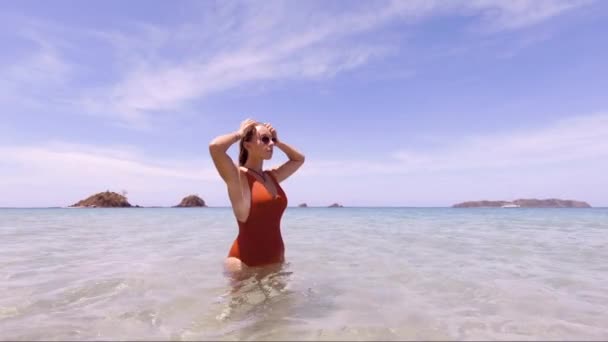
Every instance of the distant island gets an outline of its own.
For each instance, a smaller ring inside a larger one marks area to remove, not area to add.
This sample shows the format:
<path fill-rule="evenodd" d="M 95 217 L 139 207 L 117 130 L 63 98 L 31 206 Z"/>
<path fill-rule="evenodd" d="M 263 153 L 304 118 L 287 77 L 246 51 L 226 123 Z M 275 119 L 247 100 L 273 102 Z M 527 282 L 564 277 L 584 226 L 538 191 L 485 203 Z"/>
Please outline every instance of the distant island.
<path fill-rule="evenodd" d="M 588 203 L 580 201 L 555 199 L 519 199 L 512 201 L 491 201 L 487 200 L 475 201 L 469 201 L 456 204 L 451 207 L 455 208 L 470 208 L 493 207 L 515 208 L 519 207 L 524 208 L 592 208 Z"/>
<path fill-rule="evenodd" d="M 125 208 L 128 207 L 133 207 L 127 200 L 125 196 L 114 192 L 107 191 L 105 192 L 101 192 L 93 195 L 68 207 L 93 208 L 98 208 L 121 207 Z"/>
<path fill-rule="evenodd" d="M 190 195 L 184 198 L 183 198 L 181 202 L 177 205 L 174 207 L 207 207 L 205 201 L 198 196 L 196 195 Z"/>
<path fill-rule="evenodd" d="M 581 201 L 550 198 L 551 199 L 517 199 L 512 201 L 494 200 L 467 201 L 452 205 L 453 208 L 592 208 L 587 202 Z M 68 207 L 81 208 L 142 208 L 138 205 L 134 206 L 130 204 L 125 196 L 112 191 L 105 191 L 93 195 L 74 204 Z M 197 195 L 190 195 L 183 198 L 179 204 L 173 207 L 207 207 L 205 201 Z M 327 208 L 343 208 L 344 206 L 339 203 L 333 203 Z M 298 205 L 299 208 L 307 208 L 308 206 L 305 202 Z"/>

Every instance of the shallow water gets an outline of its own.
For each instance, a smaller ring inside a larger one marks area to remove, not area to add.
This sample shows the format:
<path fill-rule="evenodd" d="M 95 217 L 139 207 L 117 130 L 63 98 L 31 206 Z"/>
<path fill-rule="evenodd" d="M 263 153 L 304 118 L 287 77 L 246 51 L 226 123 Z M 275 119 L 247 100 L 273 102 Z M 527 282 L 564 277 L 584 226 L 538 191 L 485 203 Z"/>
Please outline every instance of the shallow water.
<path fill-rule="evenodd" d="M 145 208 L 141 209 L 0 209 L 0 339 L 5 340 L 283 340 L 402 340 L 406 339 L 443 340 L 515 339 L 522 340 L 607 340 L 608 332 L 608 209 L 521 209 L 381 208 L 288 208 L 282 224 L 288 262 L 280 271 L 258 279 L 247 279 L 236 287 L 222 272 L 222 262 L 236 234 L 236 223 L 229 208 Z"/>

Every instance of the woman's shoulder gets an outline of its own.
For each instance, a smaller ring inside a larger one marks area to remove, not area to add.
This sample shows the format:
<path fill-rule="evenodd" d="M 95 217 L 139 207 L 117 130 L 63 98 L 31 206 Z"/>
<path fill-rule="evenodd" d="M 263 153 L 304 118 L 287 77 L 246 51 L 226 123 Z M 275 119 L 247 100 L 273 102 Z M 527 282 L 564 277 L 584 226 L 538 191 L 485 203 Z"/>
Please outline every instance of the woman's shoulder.
<path fill-rule="evenodd" d="M 247 168 L 242 166 L 239 166 L 238 169 L 239 175 L 241 178 L 242 179 L 249 179 L 252 177 L 253 177 Z"/>

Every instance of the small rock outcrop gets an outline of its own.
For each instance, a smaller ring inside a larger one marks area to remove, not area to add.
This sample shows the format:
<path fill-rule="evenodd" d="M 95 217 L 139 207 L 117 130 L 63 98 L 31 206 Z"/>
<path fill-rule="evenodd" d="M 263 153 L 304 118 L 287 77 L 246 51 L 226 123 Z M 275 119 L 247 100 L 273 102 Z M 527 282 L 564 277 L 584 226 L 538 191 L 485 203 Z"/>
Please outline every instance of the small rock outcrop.
<path fill-rule="evenodd" d="M 471 208 L 494 207 L 499 207 L 508 206 L 506 207 L 517 206 L 523 208 L 591 208 L 591 206 L 586 202 L 570 200 L 552 199 L 519 199 L 512 201 L 489 201 L 485 200 L 479 201 L 469 201 L 456 204 L 451 207 L 457 208 Z"/>
<path fill-rule="evenodd" d="M 302 208 L 306 208 L 309 206 L 305 203 L 302 203 L 298 205 L 298 207 Z"/>
<path fill-rule="evenodd" d="M 343 205 L 342 205 L 338 203 L 334 203 L 329 206 L 327 207 L 332 208 L 343 208 Z"/>
<path fill-rule="evenodd" d="M 184 198 L 183 198 L 181 202 L 177 205 L 174 207 L 207 207 L 207 206 L 203 199 L 202 199 L 196 195 L 190 195 Z"/>
<path fill-rule="evenodd" d="M 125 196 L 119 194 L 114 192 L 107 191 L 105 192 L 101 192 L 93 195 L 70 206 L 71 207 L 98 208 L 123 207 L 133 207 L 127 200 Z"/>

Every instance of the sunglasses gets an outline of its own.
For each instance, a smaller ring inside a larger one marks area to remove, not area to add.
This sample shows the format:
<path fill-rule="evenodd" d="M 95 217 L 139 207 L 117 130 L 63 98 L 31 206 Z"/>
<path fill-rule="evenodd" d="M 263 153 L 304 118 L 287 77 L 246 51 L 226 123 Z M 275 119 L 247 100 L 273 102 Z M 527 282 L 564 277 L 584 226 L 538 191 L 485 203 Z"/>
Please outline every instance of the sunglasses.
<path fill-rule="evenodd" d="M 268 145 L 272 139 L 273 143 L 276 143 L 277 139 L 273 137 L 272 138 L 266 135 L 265 135 L 261 137 L 261 141 L 266 145 Z"/>

